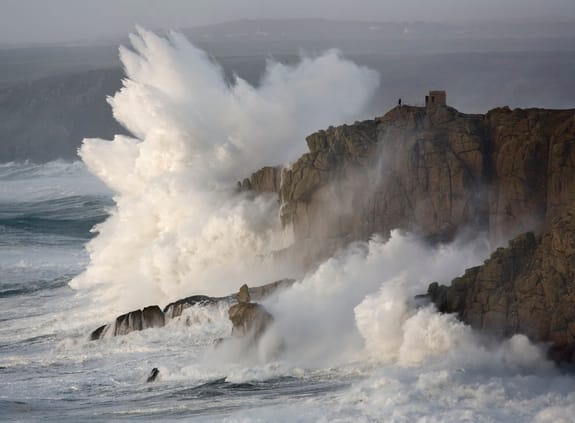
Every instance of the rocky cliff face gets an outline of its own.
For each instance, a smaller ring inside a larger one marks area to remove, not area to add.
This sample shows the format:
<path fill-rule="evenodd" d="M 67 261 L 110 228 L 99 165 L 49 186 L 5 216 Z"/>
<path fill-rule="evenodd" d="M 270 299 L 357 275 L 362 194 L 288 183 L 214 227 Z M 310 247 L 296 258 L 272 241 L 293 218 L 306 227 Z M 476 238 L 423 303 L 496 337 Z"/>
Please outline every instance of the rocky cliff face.
<path fill-rule="evenodd" d="M 403 106 L 395 108 L 381 118 L 316 132 L 306 139 L 310 151 L 281 172 L 278 168 L 264 168 L 242 183 L 240 187 L 261 192 L 276 192 L 282 205 L 281 218 L 284 224 L 293 226 L 297 247 L 309 245 L 312 250 L 319 243 L 326 254 L 349 241 L 365 239 L 375 233 L 386 235 L 394 228 L 409 230 L 431 240 L 449 240 L 460 229 L 488 230 L 493 239 L 500 241 L 527 230 L 537 230 L 541 224 L 560 214 L 575 198 L 575 110 L 555 110 L 498 108 L 483 115 L 466 115 L 448 107 L 427 108 Z"/>
<path fill-rule="evenodd" d="M 468 269 L 464 275 L 453 280 L 450 287 L 431 284 L 428 293 L 431 299 L 442 312 L 457 313 L 462 320 L 474 327 L 499 336 L 508 336 L 518 333 L 525 334 L 535 341 L 552 343 L 551 357 L 559 361 L 575 361 L 575 212 L 571 211 L 553 219 L 551 226 L 537 237 L 530 231 L 512 240 L 507 248 L 498 248 L 482 266 Z"/>
<path fill-rule="evenodd" d="M 499 242 L 515 237 L 507 248 L 500 248 L 481 266 L 468 270 L 448 286 L 431 285 L 428 294 L 440 311 L 454 313 L 471 326 L 501 337 L 523 332 L 535 341 L 552 343 L 551 354 L 557 361 L 575 361 L 575 110 L 557 110 L 497 108 L 484 115 L 466 115 L 448 107 L 421 108 L 404 106 L 395 108 L 381 118 L 317 132 L 307 138 L 309 152 L 283 171 L 277 185 L 278 176 L 266 176 L 275 184 L 258 182 L 262 177 L 252 177 L 252 190 L 276 192 L 282 205 L 281 218 L 284 224 L 292 226 L 295 234 L 294 250 L 303 253 L 311 264 L 349 241 L 365 239 L 375 233 L 385 235 L 397 228 L 412 231 L 431 241 L 449 240 L 460 230 L 488 231 L 492 240 Z"/>
<path fill-rule="evenodd" d="M 505 238 L 512 232 L 518 233 L 530 229 L 537 229 L 537 225 L 561 214 L 575 199 L 575 110 L 543 110 L 539 109 L 513 110 L 503 108 L 489 111 L 484 119 L 487 130 L 487 139 L 490 143 L 490 159 L 491 167 L 489 199 L 490 231 L 492 235 Z"/>

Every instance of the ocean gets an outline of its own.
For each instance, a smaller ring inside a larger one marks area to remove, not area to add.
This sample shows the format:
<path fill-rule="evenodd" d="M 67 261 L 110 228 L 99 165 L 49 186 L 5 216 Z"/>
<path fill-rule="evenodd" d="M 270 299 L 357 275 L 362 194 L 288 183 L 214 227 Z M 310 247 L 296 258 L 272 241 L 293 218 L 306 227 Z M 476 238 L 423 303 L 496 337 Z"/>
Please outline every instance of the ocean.
<path fill-rule="evenodd" d="M 502 341 L 485 338 L 456 320 L 414 300 L 432 280 L 446 283 L 469 267 L 481 263 L 493 248 L 483 238 L 430 248 L 408 234 L 393 232 L 388 240 L 374 236 L 369 242 L 354 244 L 309 271 L 270 253 L 291 244 L 294 235 L 278 223 L 281 206 L 274 196 L 255 197 L 234 190 L 234 183 L 264 164 L 287 164 L 304 151 L 303 137 L 317 128 L 362 117 L 361 110 L 377 83 L 377 75 L 330 52 L 292 66 L 270 63 L 260 88 L 239 80 L 231 87 L 208 56 L 177 35 L 166 39 L 141 31 L 121 56 L 128 76 L 123 89 L 110 101 L 115 116 L 134 136 L 117 136 L 113 141 L 85 140 L 79 155 L 83 161 L 0 164 L 0 421 L 179 421 L 274 422 L 526 422 L 575 422 L 575 377 L 545 359 L 545 345 L 534 345 L 521 335 Z M 253 287 L 287 277 L 296 278 L 295 285 L 263 301 L 275 323 L 254 348 L 232 342 L 217 346 L 216 341 L 231 334 L 226 304 L 191 307 L 164 327 L 91 341 L 90 332 L 125 312 L 153 304 L 161 305 L 193 294 L 228 295 L 245 283 Z M 160 369 L 157 381 L 145 382 L 153 367 Z M 348 87 L 334 93 L 333 86 Z"/>

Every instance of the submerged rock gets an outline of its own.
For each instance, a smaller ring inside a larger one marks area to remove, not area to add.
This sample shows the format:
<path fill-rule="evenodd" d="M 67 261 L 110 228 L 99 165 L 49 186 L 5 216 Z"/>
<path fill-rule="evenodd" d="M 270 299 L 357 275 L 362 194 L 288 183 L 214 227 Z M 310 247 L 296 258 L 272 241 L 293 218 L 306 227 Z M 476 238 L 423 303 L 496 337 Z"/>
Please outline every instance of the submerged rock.
<path fill-rule="evenodd" d="M 108 329 L 109 329 L 110 325 L 102 325 L 91 333 L 90 338 L 90 340 L 97 340 L 103 338 Z"/>
<path fill-rule="evenodd" d="M 153 368 L 149 376 L 146 381 L 147 383 L 155 381 L 159 374 L 159 370 L 157 368 Z"/>

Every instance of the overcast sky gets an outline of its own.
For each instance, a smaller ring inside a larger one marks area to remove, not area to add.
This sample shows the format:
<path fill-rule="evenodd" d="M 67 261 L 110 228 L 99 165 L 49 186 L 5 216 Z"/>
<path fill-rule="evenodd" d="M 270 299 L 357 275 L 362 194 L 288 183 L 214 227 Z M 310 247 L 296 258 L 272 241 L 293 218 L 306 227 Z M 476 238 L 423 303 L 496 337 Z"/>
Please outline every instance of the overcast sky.
<path fill-rule="evenodd" d="M 245 18 L 290 18 L 313 17 L 317 18 L 386 21 L 422 20 L 441 21 L 503 19 L 526 20 L 575 19 L 575 0 L 0 0 L 0 43 L 73 41 L 111 36 L 124 35 L 131 30 L 136 23 L 153 28 L 168 27 L 178 28 Z"/>

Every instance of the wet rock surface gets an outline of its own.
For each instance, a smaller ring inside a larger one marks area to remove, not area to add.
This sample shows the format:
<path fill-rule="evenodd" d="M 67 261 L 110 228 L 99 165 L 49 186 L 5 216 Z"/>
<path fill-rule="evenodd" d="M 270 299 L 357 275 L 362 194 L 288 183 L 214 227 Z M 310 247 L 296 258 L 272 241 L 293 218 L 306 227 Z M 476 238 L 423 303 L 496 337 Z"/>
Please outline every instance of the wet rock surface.
<path fill-rule="evenodd" d="M 257 342 L 265 332 L 273 321 L 272 315 L 260 304 L 251 302 L 249 291 L 247 285 L 243 285 L 236 296 L 237 300 L 237 304 L 232 305 L 229 309 L 228 314 L 229 318 L 232 323 L 232 336 L 241 337 L 249 337 L 253 342 Z"/>
<path fill-rule="evenodd" d="M 448 286 L 431 284 L 428 295 L 441 311 L 457 313 L 461 320 L 476 328 L 500 336 L 522 333 L 534 341 L 552 343 L 551 355 L 558 361 L 575 361 L 575 259 L 573 255 L 575 195 L 575 110 L 518 109 L 496 108 L 485 114 L 468 115 L 446 106 L 429 108 L 402 106 L 391 110 L 384 117 L 316 132 L 306 139 L 310 151 L 282 171 L 279 188 L 271 183 L 280 201 L 282 223 L 293 228 L 296 242 L 282 254 L 298 255 L 306 266 L 312 267 L 350 242 L 367 239 L 375 234 L 386 236 L 394 229 L 407 230 L 432 243 L 448 241 L 463 230 L 471 234 L 485 232 L 497 243 L 514 238 L 507 248 L 498 249 L 483 265 L 468 270 Z"/>
<path fill-rule="evenodd" d="M 525 334 L 533 341 L 551 343 L 550 355 L 555 361 L 575 362 L 575 213 L 571 211 L 553 219 L 551 226 L 538 236 L 530 232 L 521 235 L 512 240 L 507 247 L 497 249 L 483 265 L 467 270 L 464 275 L 453 280 L 450 286 L 441 286 L 437 283 L 431 284 L 428 290 L 428 296 L 441 312 L 457 313 L 460 319 L 475 328 L 497 336 L 509 336 L 519 333 Z"/>
<path fill-rule="evenodd" d="M 135 310 L 117 317 L 114 323 L 100 326 L 90 334 L 90 340 L 97 340 L 109 336 L 118 336 L 150 328 L 163 328 L 168 320 L 181 316 L 184 310 L 193 306 L 207 306 L 217 304 L 221 302 L 232 303 L 247 298 L 249 304 L 250 298 L 260 301 L 292 285 L 296 281 L 292 279 L 283 279 L 265 285 L 249 288 L 245 287 L 240 297 L 235 294 L 223 297 L 213 297 L 202 295 L 194 295 L 168 304 L 163 310 L 157 305 L 147 307 L 141 310 Z M 256 327 L 258 335 L 265 328 L 258 326 L 261 319 L 266 316 L 261 305 L 255 303 L 256 307 L 252 307 L 253 303 L 235 316 L 244 323 L 239 323 L 249 330 Z"/>
<path fill-rule="evenodd" d="M 403 106 L 394 108 L 383 117 L 319 131 L 307 137 L 309 151 L 281 172 L 278 185 L 277 168 L 264 168 L 245 181 L 244 187 L 254 186 L 254 192 L 262 192 L 262 175 L 267 175 L 266 192 L 275 191 L 281 204 L 281 222 L 294 228 L 295 242 L 292 250 L 301 253 L 310 266 L 330 255 L 338 248 L 352 241 L 365 240 L 376 233 L 386 236 L 393 229 L 409 230 L 431 241 L 449 241 L 461 230 L 488 231 L 493 241 L 502 241 L 526 231 L 537 231 L 575 201 L 575 110 L 516 109 L 496 108 L 485 114 L 464 114 L 450 107 L 431 108 Z"/>

